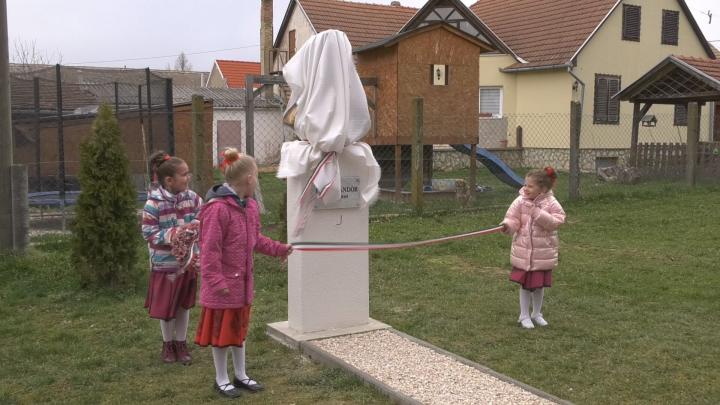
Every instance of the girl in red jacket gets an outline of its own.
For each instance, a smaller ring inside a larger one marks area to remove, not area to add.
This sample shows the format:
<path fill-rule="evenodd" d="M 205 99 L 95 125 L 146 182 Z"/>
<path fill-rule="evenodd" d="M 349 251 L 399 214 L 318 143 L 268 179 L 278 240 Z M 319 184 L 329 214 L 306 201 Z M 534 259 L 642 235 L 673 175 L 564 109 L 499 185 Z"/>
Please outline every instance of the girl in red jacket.
<path fill-rule="evenodd" d="M 245 340 L 248 330 L 254 291 L 253 276 L 253 252 L 257 251 L 264 254 L 284 258 L 291 253 L 291 246 L 270 239 L 260 233 L 260 218 L 256 201 L 252 198 L 258 181 L 256 164 L 252 157 L 240 154 L 235 148 L 229 148 L 223 154 L 224 160 L 221 166 L 227 183 L 213 187 L 207 194 L 207 202 L 200 214 L 200 249 L 202 253 L 200 260 L 202 280 L 200 294 L 201 313 L 195 341 L 199 346 L 211 346 L 216 373 L 214 388 L 223 396 L 234 398 L 241 395 L 240 388 L 255 392 L 263 389 L 262 385 L 248 377 L 245 370 Z M 227 352 L 229 347 L 232 355 L 235 374 L 231 383 L 227 371 Z"/>
<path fill-rule="evenodd" d="M 518 322 L 526 329 L 534 328 L 533 322 L 541 327 L 549 325 L 541 312 L 545 287 L 550 287 L 552 283 L 552 270 L 557 266 L 559 242 L 557 228 L 565 222 L 565 212 L 554 196 L 552 190 L 557 176 L 552 166 L 541 170 L 532 170 L 525 176 L 525 185 L 509 208 L 502 223 L 505 233 L 513 236 L 511 252 L 511 260 L 512 268 L 510 280 L 520 284 L 520 314 Z M 532 314 L 529 313 L 529 307 L 532 301 Z"/>

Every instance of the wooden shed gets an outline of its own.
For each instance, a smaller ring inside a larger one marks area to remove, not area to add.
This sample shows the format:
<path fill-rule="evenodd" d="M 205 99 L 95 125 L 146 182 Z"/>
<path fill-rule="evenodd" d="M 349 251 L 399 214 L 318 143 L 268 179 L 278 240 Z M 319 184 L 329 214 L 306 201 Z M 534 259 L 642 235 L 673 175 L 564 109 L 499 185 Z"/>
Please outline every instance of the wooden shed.
<path fill-rule="evenodd" d="M 363 140 L 372 145 L 406 145 L 411 143 L 413 126 L 412 100 L 417 97 L 424 98 L 423 123 L 423 143 L 428 144 L 477 144 L 478 134 L 478 122 L 479 54 L 493 50 L 489 44 L 484 43 L 445 23 L 440 22 L 396 35 L 380 43 L 357 50 L 357 69 L 360 77 L 377 77 L 375 130 Z"/>

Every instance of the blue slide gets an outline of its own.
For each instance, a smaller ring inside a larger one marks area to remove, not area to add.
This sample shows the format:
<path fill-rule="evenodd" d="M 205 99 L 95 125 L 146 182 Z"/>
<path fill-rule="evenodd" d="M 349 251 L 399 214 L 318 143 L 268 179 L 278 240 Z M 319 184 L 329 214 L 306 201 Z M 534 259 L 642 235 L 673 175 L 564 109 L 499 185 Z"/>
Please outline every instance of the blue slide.
<path fill-rule="evenodd" d="M 486 149 L 478 147 L 476 155 L 477 160 L 481 162 L 486 167 L 500 180 L 511 187 L 518 189 L 524 185 L 524 179 L 519 176 L 502 160 Z M 471 155 L 471 146 L 467 144 L 459 144 L 457 145 L 450 145 L 456 150 L 464 154 Z"/>

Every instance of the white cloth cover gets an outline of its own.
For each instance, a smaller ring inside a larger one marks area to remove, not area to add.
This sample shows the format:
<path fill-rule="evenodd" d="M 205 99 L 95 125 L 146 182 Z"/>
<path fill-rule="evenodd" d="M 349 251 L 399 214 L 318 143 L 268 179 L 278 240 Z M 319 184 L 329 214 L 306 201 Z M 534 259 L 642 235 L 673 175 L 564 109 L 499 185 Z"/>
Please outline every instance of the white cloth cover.
<path fill-rule="evenodd" d="M 296 236 L 302 231 L 305 221 L 311 213 L 315 200 L 319 199 L 326 204 L 340 200 L 340 183 L 342 175 L 339 161 L 365 162 L 367 181 L 360 194 L 366 206 L 375 200 L 379 190 L 380 169 L 368 144 L 357 142 L 366 135 L 371 125 L 366 96 L 353 62 L 351 45 L 346 35 L 338 30 L 327 30 L 310 38 L 283 68 L 283 75 L 292 91 L 288 109 L 296 106 L 294 132 L 300 140 L 283 143 L 278 178 L 294 178 L 306 175 L 309 182 L 311 197 L 298 200 L 298 209 L 302 212 L 293 232 Z M 313 179 L 309 177 L 328 153 L 336 154 L 328 158 Z"/>

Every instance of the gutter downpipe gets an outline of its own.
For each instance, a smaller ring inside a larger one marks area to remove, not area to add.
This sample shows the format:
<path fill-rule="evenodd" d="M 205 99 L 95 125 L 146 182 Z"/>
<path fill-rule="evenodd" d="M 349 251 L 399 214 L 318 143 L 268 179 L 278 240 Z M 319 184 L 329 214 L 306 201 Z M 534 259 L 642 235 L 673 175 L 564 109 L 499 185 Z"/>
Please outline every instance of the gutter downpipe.
<path fill-rule="evenodd" d="M 585 87 L 585 83 L 574 73 L 571 66 L 568 66 L 568 72 L 581 86 L 581 99 L 580 103 L 581 119 L 582 117 L 583 109 L 584 105 Z"/>

